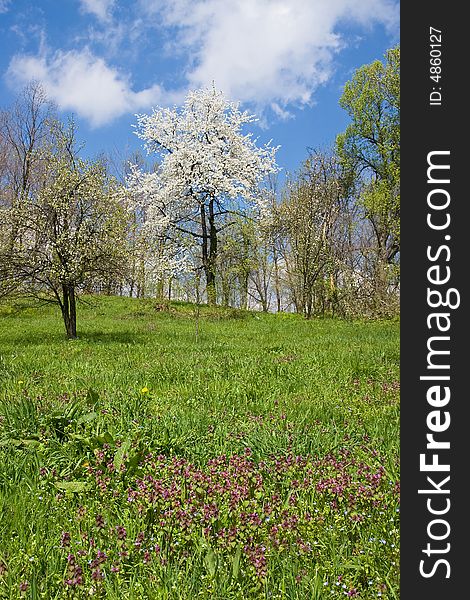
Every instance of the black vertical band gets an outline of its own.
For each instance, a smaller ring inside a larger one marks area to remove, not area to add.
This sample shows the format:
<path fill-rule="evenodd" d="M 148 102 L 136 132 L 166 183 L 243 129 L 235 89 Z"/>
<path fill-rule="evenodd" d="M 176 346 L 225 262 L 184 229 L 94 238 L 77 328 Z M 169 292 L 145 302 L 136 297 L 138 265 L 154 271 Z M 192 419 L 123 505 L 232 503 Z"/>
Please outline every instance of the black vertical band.
<path fill-rule="evenodd" d="M 467 206 L 470 200 L 464 181 L 470 170 L 465 164 L 467 155 L 468 106 L 465 99 L 469 69 L 466 46 L 470 32 L 459 3 L 430 1 L 425 3 L 402 2 L 401 10 L 401 219 L 402 226 L 401 381 L 401 463 L 402 467 L 401 600 L 466 598 L 468 591 L 467 541 L 470 529 L 466 515 L 469 498 L 465 489 L 469 477 L 467 440 L 470 441 L 466 406 L 470 399 L 465 379 L 470 370 L 467 339 L 470 331 L 467 309 L 469 249 L 466 242 L 470 237 Z"/>

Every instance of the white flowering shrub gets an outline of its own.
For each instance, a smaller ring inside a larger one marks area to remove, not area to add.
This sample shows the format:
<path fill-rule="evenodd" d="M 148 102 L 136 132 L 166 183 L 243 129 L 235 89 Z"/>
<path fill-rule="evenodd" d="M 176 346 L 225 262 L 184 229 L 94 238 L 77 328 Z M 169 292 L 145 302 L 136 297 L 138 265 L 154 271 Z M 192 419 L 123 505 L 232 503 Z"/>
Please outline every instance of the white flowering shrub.
<path fill-rule="evenodd" d="M 68 337 L 76 337 L 76 320 L 75 297 L 77 292 L 99 280 L 106 279 L 123 270 L 126 260 L 125 240 L 127 215 L 121 203 L 115 182 L 107 174 L 104 165 L 99 162 L 89 162 L 78 158 L 74 149 L 74 134 L 72 130 L 59 132 L 55 147 L 47 156 L 47 177 L 38 193 L 25 198 L 1 210 L 0 280 L 2 280 L 1 290 L 6 293 L 38 297 L 58 303 L 61 308 Z"/>

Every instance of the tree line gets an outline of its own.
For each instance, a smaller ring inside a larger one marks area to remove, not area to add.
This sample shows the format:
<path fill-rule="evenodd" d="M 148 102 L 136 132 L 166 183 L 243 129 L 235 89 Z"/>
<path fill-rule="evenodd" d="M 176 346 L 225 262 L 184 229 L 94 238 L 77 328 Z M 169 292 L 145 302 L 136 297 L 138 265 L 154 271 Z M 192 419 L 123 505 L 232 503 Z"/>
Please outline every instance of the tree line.
<path fill-rule="evenodd" d="M 359 68 L 345 87 L 339 103 L 350 117 L 350 124 L 329 149 L 310 149 L 297 172 L 281 178 L 276 160 L 277 146 L 259 145 L 248 130 L 255 117 L 224 97 L 215 87 L 191 91 L 180 108 L 155 108 L 150 114 L 137 115 L 136 132 L 146 149 L 117 162 L 104 155 L 94 159 L 82 159 L 74 120 L 64 123 L 39 83 L 31 82 L 12 105 L 0 112 L 0 298 L 31 297 L 60 306 L 67 337 L 77 337 L 77 297 L 82 294 L 100 293 L 208 303 L 267 311 L 295 311 L 305 316 L 388 317 L 398 313 L 399 299 L 400 230 L 399 47 L 388 50 L 384 59 Z"/>

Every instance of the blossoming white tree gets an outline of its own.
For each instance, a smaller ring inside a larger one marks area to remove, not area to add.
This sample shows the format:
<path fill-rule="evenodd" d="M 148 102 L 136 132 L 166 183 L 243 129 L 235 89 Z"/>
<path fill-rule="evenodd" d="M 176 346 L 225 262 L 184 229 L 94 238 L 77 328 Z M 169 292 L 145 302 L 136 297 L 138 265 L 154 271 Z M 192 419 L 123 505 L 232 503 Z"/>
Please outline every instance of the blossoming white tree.
<path fill-rule="evenodd" d="M 148 223 L 157 231 L 167 230 L 191 240 L 199 247 L 201 264 L 205 277 L 208 303 L 216 303 L 216 270 L 219 233 L 233 224 L 235 216 L 240 215 L 248 205 L 255 206 L 261 213 L 265 209 L 263 196 L 258 193 L 260 184 L 267 175 L 277 170 L 275 159 L 277 148 L 268 144 L 258 148 L 250 133 L 242 132 L 244 126 L 254 121 L 254 116 L 240 111 L 237 104 L 229 101 L 215 88 L 190 91 L 181 109 L 155 108 L 150 115 L 138 115 L 137 135 L 144 141 L 148 152 L 155 152 L 160 160 L 159 169 L 150 174 L 134 169 L 129 182 L 135 197 L 151 199 L 148 215 Z"/>
<path fill-rule="evenodd" d="M 151 288 L 156 294 L 158 298 L 162 299 L 165 280 L 169 282 L 190 269 L 190 264 L 188 241 L 180 232 L 173 230 L 170 219 L 161 213 L 160 206 L 161 190 L 154 178 L 154 173 L 145 173 L 136 166 L 131 164 L 128 176 L 126 178 L 126 187 L 121 190 L 126 205 L 131 215 L 134 252 L 138 255 L 138 260 L 140 267 L 140 289 L 142 296 L 147 288 Z"/>

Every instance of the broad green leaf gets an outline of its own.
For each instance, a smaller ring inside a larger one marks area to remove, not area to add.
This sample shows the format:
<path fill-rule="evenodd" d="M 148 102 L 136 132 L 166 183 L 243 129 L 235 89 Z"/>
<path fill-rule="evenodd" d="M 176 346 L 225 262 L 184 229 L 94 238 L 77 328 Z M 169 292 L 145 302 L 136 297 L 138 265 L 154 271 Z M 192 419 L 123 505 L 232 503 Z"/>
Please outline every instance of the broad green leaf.
<path fill-rule="evenodd" d="M 121 467 L 122 463 L 123 465 L 124 456 L 129 450 L 131 446 L 131 440 L 126 440 L 118 449 L 115 455 L 113 463 L 116 470 L 119 471 Z"/>
<path fill-rule="evenodd" d="M 89 405 L 94 404 L 99 400 L 99 394 L 94 390 L 90 388 L 87 393 L 86 400 Z"/>
<path fill-rule="evenodd" d="M 78 424 L 89 422 L 97 418 L 98 414 L 99 413 L 94 412 L 90 412 L 86 414 L 81 416 L 77 421 L 77 425 Z"/>
<path fill-rule="evenodd" d="M 232 560 L 232 578 L 237 579 L 239 571 L 240 566 L 240 562 L 242 550 L 242 546 L 238 546 L 236 551 Z"/>
<path fill-rule="evenodd" d="M 215 552 L 211 549 L 209 549 L 204 558 L 204 562 L 206 566 L 208 572 L 211 577 L 214 577 L 216 572 L 216 566 L 217 560 Z"/>
<path fill-rule="evenodd" d="M 61 482 L 57 482 L 53 484 L 57 489 L 73 493 L 78 493 L 89 490 L 91 488 L 91 484 L 81 481 L 65 481 Z"/>

